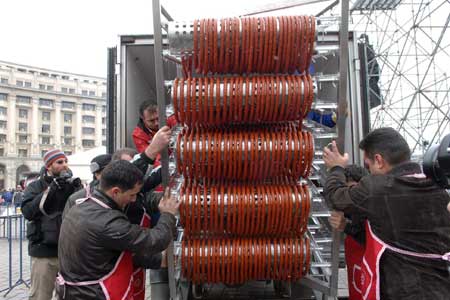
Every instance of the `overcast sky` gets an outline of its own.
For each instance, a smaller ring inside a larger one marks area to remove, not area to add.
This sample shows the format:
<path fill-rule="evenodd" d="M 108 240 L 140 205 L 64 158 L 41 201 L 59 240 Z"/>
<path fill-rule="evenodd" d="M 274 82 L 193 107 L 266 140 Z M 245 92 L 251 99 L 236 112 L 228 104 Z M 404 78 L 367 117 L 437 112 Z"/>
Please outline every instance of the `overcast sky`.
<path fill-rule="evenodd" d="M 17 0 L 1 0 L 0 60 L 69 72 L 106 77 L 106 58 L 107 48 L 116 45 L 120 34 L 148 34 L 152 32 L 152 0 Z M 237 15 L 248 9 L 256 7 L 262 3 L 274 1 L 256 0 L 247 1 L 239 0 L 228 0 L 224 1 L 210 0 L 165 0 L 161 1 L 172 16 L 178 20 L 189 20 L 199 17 L 216 17 Z M 275 1 L 279 3 L 284 1 Z"/>

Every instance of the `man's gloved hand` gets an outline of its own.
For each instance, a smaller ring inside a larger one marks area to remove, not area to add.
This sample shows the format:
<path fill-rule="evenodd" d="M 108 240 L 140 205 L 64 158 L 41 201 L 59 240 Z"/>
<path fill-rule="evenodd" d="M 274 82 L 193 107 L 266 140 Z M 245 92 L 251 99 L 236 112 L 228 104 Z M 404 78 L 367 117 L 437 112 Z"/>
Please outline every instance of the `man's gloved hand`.
<path fill-rule="evenodd" d="M 69 183 L 69 181 L 64 177 L 55 177 L 50 185 L 50 190 L 60 190 L 64 188 L 64 186 L 68 185 Z"/>

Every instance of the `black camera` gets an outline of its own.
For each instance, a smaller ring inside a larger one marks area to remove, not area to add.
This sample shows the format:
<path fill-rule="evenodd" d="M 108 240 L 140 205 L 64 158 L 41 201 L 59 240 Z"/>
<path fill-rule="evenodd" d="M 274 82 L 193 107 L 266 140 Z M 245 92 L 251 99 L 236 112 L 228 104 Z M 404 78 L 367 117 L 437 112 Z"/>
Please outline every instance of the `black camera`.
<path fill-rule="evenodd" d="M 439 144 L 431 146 L 424 155 L 423 160 L 423 170 L 427 177 L 432 178 L 437 184 L 446 189 L 450 189 L 450 133 L 443 138 L 443 139 L 440 145 Z"/>
<path fill-rule="evenodd" d="M 81 182 L 80 178 L 76 177 L 73 177 L 73 175 L 71 171 L 62 171 L 59 176 L 59 178 L 61 178 L 67 183 L 75 187 L 77 187 L 81 186 Z"/>

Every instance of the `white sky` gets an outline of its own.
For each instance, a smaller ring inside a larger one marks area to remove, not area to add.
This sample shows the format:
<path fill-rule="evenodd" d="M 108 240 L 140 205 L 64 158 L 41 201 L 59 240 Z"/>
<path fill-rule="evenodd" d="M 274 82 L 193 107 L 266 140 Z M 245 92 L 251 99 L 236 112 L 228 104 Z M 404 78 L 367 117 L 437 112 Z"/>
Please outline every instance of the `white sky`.
<path fill-rule="evenodd" d="M 125 34 L 148 34 L 152 32 L 152 0 L 14 0 L 0 0 L 0 60 L 39 67 L 82 74 L 106 77 L 106 60 L 107 48 L 117 45 L 118 35 Z M 284 1 L 245 0 L 228 0 L 224 1 L 210 0 L 164 0 L 160 1 L 167 9 L 172 16 L 178 20 L 189 20 L 198 17 L 216 17 L 237 15 L 247 9 L 251 9 L 265 2 L 282 2 Z"/>

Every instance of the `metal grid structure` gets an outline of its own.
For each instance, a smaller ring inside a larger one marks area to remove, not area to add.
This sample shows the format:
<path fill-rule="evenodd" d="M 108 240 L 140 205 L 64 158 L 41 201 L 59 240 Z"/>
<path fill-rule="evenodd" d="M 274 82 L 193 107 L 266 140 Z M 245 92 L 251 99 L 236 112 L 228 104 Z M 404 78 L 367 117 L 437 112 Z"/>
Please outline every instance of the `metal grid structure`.
<path fill-rule="evenodd" d="M 362 67 L 367 73 L 368 80 L 376 83 L 367 85 L 368 100 L 380 101 L 380 105 L 370 108 L 370 125 L 371 129 L 387 126 L 397 129 L 407 140 L 414 154 L 420 158 L 430 145 L 439 142 L 443 136 L 450 131 L 450 75 L 448 69 L 448 64 L 450 57 L 450 32 L 448 28 L 450 20 L 450 1 L 444 0 L 403 0 L 395 6 L 385 9 L 381 7 L 359 7 L 362 1 L 356 0 L 351 3 L 350 7 L 363 9 L 351 11 L 350 20 L 350 28 L 357 33 L 368 59 L 360 62 L 367 68 Z M 377 82 L 380 90 L 375 86 Z"/>

